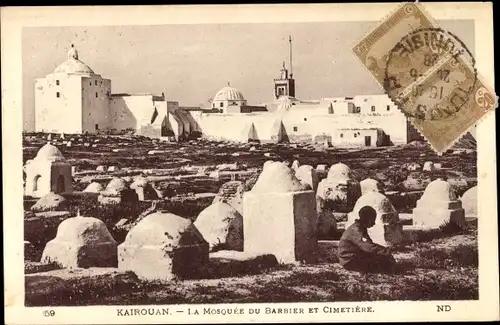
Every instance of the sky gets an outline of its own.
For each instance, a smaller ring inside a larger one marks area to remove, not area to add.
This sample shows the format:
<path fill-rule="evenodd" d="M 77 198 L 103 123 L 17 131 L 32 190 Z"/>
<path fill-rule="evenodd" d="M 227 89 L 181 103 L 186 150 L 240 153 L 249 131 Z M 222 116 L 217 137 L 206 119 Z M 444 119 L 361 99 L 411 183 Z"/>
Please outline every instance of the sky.
<path fill-rule="evenodd" d="M 269 24 L 258 23 L 189 25 L 59 27 L 24 27 L 22 35 L 23 110 L 24 130 L 34 129 L 34 80 L 48 75 L 61 63 L 67 59 L 67 51 L 73 43 L 79 52 L 79 59 L 91 67 L 93 71 L 112 81 L 112 93 L 165 93 L 167 100 L 178 101 L 181 106 L 206 106 L 217 91 L 229 83 L 242 92 L 249 105 L 254 105 L 273 100 L 273 79 L 278 78 L 283 60 L 288 65 L 288 34 L 293 37 L 293 71 L 296 84 L 296 97 L 303 100 L 329 97 L 380 94 L 384 91 L 357 58 L 350 52 L 353 46 L 380 22 L 377 21 L 356 22 L 273 23 Z M 457 35 L 474 55 L 474 22 L 469 20 L 439 22 L 441 27 Z"/>

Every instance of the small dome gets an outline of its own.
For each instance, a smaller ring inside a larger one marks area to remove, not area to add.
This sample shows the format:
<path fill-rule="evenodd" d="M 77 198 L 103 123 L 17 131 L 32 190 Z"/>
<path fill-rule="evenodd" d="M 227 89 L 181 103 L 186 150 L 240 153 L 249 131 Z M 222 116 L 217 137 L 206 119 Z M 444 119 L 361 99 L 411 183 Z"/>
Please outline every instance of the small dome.
<path fill-rule="evenodd" d="M 84 192 L 97 193 L 98 193 L 104 190 L 103 186 L 100 183 L 96 182 L 91 182 L 84 190 Z"/>
<path fill-rule="evenodd" d="M 110 194 L 118 194 L 123 191 L 129 188 L 128 184 L 127 183 L 124 179 L 116 177 L 114 177 L 108 184 L 106 187 L 105 192 L 109 193 Z"/>
<path fill-rule="evenodd" d="M 307 188 L 296 178 L 292 169 L 281 162 L 266 163 L 265 166 L 257 181 L 252 189 L 253 192 L 266 193 L 278 193 L 302 191 Z"/>
<path fill-rule="evenodd" d="M 78 60 L 74 59 L 71 59 L 64 62 L 57 67 L 54 71 L 54 73 L 78 74 L 94 74 L 94 71 L 88 66 L 84 63 Z"/>
<path fill-rule="evenodd" d="M 432 201 L 454 201 L 457 199 L 455 194 L 449 183 L 439 178 L 435 180 L 428 184 L 421 199 L 427 201 L 427 200 Z"/>
<path fill-rule="evenodd" d="M 235 88 L 234 88 L 230 86 L 227 86 L 218 91 L 213 100 L 216 101 L 225 101 L 227 100 L 232 101 L 236 100 L 237 101 L 243 101 L 245 100 L 241 92 Z"/>
<path fill-rule="evenodd" d="M 37 160 L 65 160 L 64 156 L 62 154 L 58 148 L 53 145 L 49 143 L 47 143 L 39 150 L 35 158 Z"/>
<path fill-rule="evenodd" d="M 351 178 L 351 172 L 350 168 L 346 165 L 342 163 L 338 163 L 331 166 L 328 172 L 327 179 L 330 180 L 347 180 Z"/>
<path fill-rule="evenodd" d="M 56 239 L 63 241 L 72 242 L 78 241 L 82 244 L 86 244 L 107 242 L 116 243 L 103 221 L 97 218 L 76 216 L 65 220 L 59 225 L 57 232 Z"/>
<path fill-rule="evenodd" d="M 88 66 L 84 63 L 78 59 L 78 51 L 72 46 L 68 52 L 68 59 L 57 67 L 54 71 L 54 73 L 79 74 L 94 74 L 94 71 Z"/>
<path fill-rule="evenodd" d="M 125 240 L 126 245 L 135 246 L 160 246 L 167 251 L 171 251 L 179 247 L 203 244 L 206 244 L 206 242 L 201 234 L 189 219 L 186 219 L 170 213 L 157 212 L 147 216 L 143 219 L 134 227 L 128 233 Z"/>

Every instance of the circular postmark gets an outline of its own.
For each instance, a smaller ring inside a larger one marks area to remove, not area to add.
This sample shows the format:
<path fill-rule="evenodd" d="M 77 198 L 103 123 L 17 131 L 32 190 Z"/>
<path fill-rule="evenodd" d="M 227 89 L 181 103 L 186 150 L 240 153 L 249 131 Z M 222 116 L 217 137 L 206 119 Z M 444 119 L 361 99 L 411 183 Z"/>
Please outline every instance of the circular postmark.
<path fill-rule="evenodd" d="M 384 79 L 384 88 L 389 96 L 407 116 L 422 120 L 438 120 L 446 118 L 457 113 L 470 99 L 475 100 L 473 93 L 477 78 L 477 73 L 475 67 L 475 60 L 470 51 L 460 39 L 450 32 L 437 28 L 424 28 L 415 30 L 403 37 L 390 51 L 387 60 Z"/>

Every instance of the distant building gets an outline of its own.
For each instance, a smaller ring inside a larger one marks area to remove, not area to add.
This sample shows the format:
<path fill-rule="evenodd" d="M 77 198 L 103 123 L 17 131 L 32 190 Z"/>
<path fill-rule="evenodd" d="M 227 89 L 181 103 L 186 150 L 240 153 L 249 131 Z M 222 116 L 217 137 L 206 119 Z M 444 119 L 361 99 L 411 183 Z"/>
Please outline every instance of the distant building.
<path fill-rule="evenodd" d="M 273 100 L 261 105 L 249 105 L 241 92 L 228 84 L 216 93 L 208 108 L 182 107 L 175 101 L 167 101 L 164 95 L 142 94 L 111 94 L 111 79 L 104 79 L 79 59 L 77 50 L 73 46 L 68 52 L 68 59 L 47 76 L 35 81 L 35 131 L 62 133 L 94 133 L 102 130 L 113 131 L 129 130 L 140 135 L 172 141 L 203 137 L 219 140 L 275 142 L 323 142 L 327 140 L 335 145 L 374 146 L 406 143 L 420 137 L 418 133 L 387 95 L 363 95 L 351 97 L 325 98 L 314 100 L 300 100 L 295 97 L 295 80 L 284 64 L 280 71 L 280 76 L 273 81 Z M 290 70 L 292 66 L 290 37 Z"/>
<path fill-rule="evenodd" d="M 187 137 L 198 130 L 195 122 L 190 115 L 180 108 L 178 102 L 166 100 L 164 95 L 142 94 L 111 94 L 111 80 L 103 78 L 79 59 L 77 50 L 72 46 L 68 53 L 68 59 L 57 67 L 52 73 L 35 81 L 35 131 L 42 132 L 67 133 L 94 133 L 103 130 L 131 130 L 140 134 L 145 133 L 150 136 L 167 138 L 173 140 L 179 140 Z"/>

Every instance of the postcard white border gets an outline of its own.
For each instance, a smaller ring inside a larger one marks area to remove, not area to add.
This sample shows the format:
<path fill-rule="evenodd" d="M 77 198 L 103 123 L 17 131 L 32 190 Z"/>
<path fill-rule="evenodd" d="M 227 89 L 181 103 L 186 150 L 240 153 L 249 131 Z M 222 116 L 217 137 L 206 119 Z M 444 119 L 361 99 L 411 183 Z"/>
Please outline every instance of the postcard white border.
<path fill-rule="evenodd" d="M 379 21 L 396 8 L 399 4 L 364 4 L 258 5 L 190 6 L 66 7 L 1 8 L 2 115 L 4 218 L 4 254 L 5 312 L 7 324 L 48 324 L 163 323 L 304 322 L 361 321 L 440 321 L 490 320 L 499 319 L 498 250 L 497 244 L 498 228 L 497 222 L 495 117 L 492 112 L 481 121 L 476 131 L 478 146 L 478 194 L 480 199 L 478 207 L 479 255 L 479 301 L 421 302 L 398 301 L 392 302 L 284 303 L 276 304 L 179 305 L 168 308 L 230 308 L 283 307 L 323 308 L 323 306 L 342 307 L 371 306 L 375 313 L 350 313 L 334 314 L 318 313 L 267 315 L 261 312 L 258 316 L 246 314 L 240 315 L 213 315 L 189 316 L 185 314 L 168 316 L 117 316 L 117 309 L 132 306 L 120 306 L 56 307 L 50 308 L 24 307 L 23 233 L 22 171 L 22 77 L 21 32 L 23 27 L 36 26 L 152 25 L 171 24 L 228 23 L 258 23 L 287 22 L 352 21 Z M 437 20 L 452 19 L 475 19 L 475 48 L 477 68 L 487 83 L 494 87 L 493 22 L 492 4 L 488 3 L 423 3 L 424 8 Z M 453 309 L 449 312 L 437 312 L 437 304 L 448 304 Z M 43 317 L 43 310 L 54 309 L 57 315 L 51 318 Z"/>

